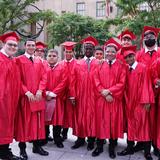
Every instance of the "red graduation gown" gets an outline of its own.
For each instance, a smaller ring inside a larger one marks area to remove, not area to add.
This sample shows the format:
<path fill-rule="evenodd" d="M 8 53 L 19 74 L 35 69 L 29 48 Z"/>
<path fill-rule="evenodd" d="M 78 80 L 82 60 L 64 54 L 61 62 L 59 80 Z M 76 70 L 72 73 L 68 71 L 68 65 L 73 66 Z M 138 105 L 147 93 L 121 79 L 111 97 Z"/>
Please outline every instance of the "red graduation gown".
<path fill-rule="evenodd" d="M 151 108 L 149 112 L 144 108 L 144 104 L 148 104 L 146 103 L 152 104 L 154 103 L 154 94 L 152 88 L 152 84 L 150 80 L 148 78 L 146 72 L 146 66 L 139 62 L 135 69 L 130 72 L 128 68 L 127 74 L 126 91 L 125 93 L 126 97 L 126 103 L 127 123 L 127 131 L 128 135 L 127 136 L 128 140 L 135 141 L 151 141 L 152 137 L 152 129 L 153 129 L 151 125 L 153 122 L 153 117 L 150 116 L 153 111 L 153 108 Z M 154 107 L 153 105 L 151 106 Z"/>
<path fill-rule="evenodd" d="M 69 100 L 70 96 L 69 85 L 72 85 L 70 84 L 71 82 L 71 73 L 73 72 L 73 68 L 75 67 L 73 67 L 76 62 L 76 60 L 74 59 L 70 62 L 66 62 L 65 60 L 61 62 L 61 64 L 65 69 L 67 73 L 67 83 L 65 93 L 64 109 L 64 118 L 63 127 L 67 128 L 71 127 L 72 129 L 73 125 L 73 123 L 74 117 L 73 119 L 74 111 L 75 107 L 72 105 L 70 99 Z"/>
<path fill-rule="evenodd" d="M 152 65 L 151 69 L 152 77 L 153 86 L 155 91 L 156 99 L 156 104 L 155 113 L 156 111 L 155 118 L 154 116 L 156 126 L 155 127 L 153 139 L 155 145 L 160 149 L 160 129 L 159 125 L 160 119 L 160 88 L 157 88 L 156 85 L 157 79 L 160 79 L 160 58 L 158 58 Z"/>
<path fill-rule="evenodd" d="M 142 63 L 146 65 L 148 74 L 150 78 L 150 72 L 151 66 L 154 61 L 160 57 L 160 48 L 158 48 L 158 50 L 153 53 L 151 57 L 149 53 L 145 53 L 145 49 L 143 47 L 138 53 L 137 51 L 136 58 L 137 61 Z"/>
<path fill-rule="evenodd" d="M 151 57 L 149 53 L 145 53 L 145 49 L 143 48 L 138 52 L 137 53 L 136 57 L 138 62 L 141 62 L 146 65 L 147 69 L 147 73 L 150 79 L 152 76 L 152 68 L 151 70 L 153 62 L 157 60 L 160 56 L 160 49 L 158 46 L 158 50 L 153 53 Z M 158 111 L 157 113 L 158 107 L 158 102 L 155 102 L 156 105 L 151 107 L 154 108 L 155 111 L 154 111 L 150 113 L 154 113 L 150 116 L 154 117 L 158 117 Z M 158 126 L 156 127 L 157 124 L 156 123 L 157 119 L 155 118 L 153 119 L 155 120 L 152 125 L 154 129 L 153 128 L 153 139 L 155 139 L 156 135 L 154 133 L 156 133 L 156 129 Z"/>
<path fill-rule="evenodd" d="M 122 52 L 121 49 L 117 52 L 116 57 L 116 59 L 121 61 L 122 63 L 126 64 L 126 61 L 125 60 Z"/>
<path fill-rule="evenodd" d="M 79 137 L 83 138 L 89 136 L 95 136 L 95 90 L 94 81 L 93 77 L 95 73 L 95 71 L 98 65 L 98 61 L 95 59 L 93 59 L 90 63 L 90 71 L 88 71 L 88 67 L 86 62 L 85 59 L 84 59 L 77 61 L 77 62 L 74 66 L 74 68 L 72 74 L 72 78 L 70 88 L 71 93 L 71 97 L 75 97 L 76 99 L 76 106 L 74 106 L 75 108 L 74 117 L 73 134 Z"/>
<path fill-rule="evenodd" d="M 112 139 L 118 138 L 122 138 L 123 136 L 123 109 L 122 100 L 125 86 L 126 74 L 126 70 L 124 66 L 117 60 L 113 63 L 111 67 L 109 66 L 107 62 L 103 63 L 101 67 L 97 69 L 97 71 L 94 78 L 96 87 L 99 93 L 99 95 L 96 99 L 96 137 L 101 139 L 110 138 L 114 138 Z M 114 100 L 110 103 L 106 101 L 106 100 L 100 93 L 102 89 L 109 89 L 112 94 Z"/>
<path fill-rule="evenodd" d="M 52 121 L 49 123 L 55 125 L 61 125 L 62 127 L 64 120 L 64 109 L 65 91 L 67 78 L 65 72 L 64 67 L 62 65 L 58 64 L 53 68 L 49 67 L 47 70 L 47 84 L 46 91 L 50 91 L 56 94 L 57 94 L 56 101 L 56 105 L 53 116 Z"/>
<path fill-rule="evenodd" d="M 32 141 L 30 140 L 44 139 L 45 137 L 45 130 L 44 113 L 45 105 L 44 100 L 40 101 L 38 105 L 33 107 L 35 107 L 40 111 L 38 111 L 33 112 L 31 109 L 31 105 L 34 104 L 30 102 L 25 94 L 28 90 L 29 91 L 35 95 L 38 89 L 39 90 L 45 91 L 47 79 L 42 62 L 40 59 L 35 57 L 34 62 L 33 64 L 25 55 L 21 56 L 17 57 L 16 61 L 18 66 L 20 70 L 21 79 L 22 83 L 22 93 L 20 101 L 19 106 L 18 112 L 16 118 L 16 122 L 15 139 L 18 141 L 23 142 Z"/>
<path fill-rule="evenodd" d="M 17 110 L 17 106 L 20 92 L 20 76 L 18 68 L 14 60 L 9 59 L 9 58 L 1 53 L 0 54 L 0 72 L 1 70 L 0 77 L 0 87 L 1 85 L 0 92 L 0 145 L 12 143 L 12 142 L 14 135 L 14 125 L 15 115 Z"/>

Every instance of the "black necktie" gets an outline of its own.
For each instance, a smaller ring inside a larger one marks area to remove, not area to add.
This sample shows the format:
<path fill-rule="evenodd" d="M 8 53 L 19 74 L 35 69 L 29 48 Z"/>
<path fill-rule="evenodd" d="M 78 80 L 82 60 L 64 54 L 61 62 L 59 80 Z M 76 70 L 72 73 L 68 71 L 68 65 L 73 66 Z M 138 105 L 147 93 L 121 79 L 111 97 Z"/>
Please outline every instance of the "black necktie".
<path fill-rule="evenodd" d="M 32 56 L 29 58 L 32 63 L 33 63 L 33 57 Z"/>
<path fill-rule="evenodd" d="M 152 57 L 153 54 L 155 50 L 151 50 L 153 51 L 149 51 L 150 56 Z"/>
<path fill-rule="evenodd" d="M 131 67 L 130 66 L 129 71 L 132 72 L 133 68 Z"/>
<path fill-rule="evenodd" d="M 109 63 L 110 68 L 112 65 L 112 61 L 111 60 L 108 61 Z"/>
<path fill-rule="evenodd" d="M 54 67 L 54 65 L 50 65 L 51 69 L 55 68 Z"/>

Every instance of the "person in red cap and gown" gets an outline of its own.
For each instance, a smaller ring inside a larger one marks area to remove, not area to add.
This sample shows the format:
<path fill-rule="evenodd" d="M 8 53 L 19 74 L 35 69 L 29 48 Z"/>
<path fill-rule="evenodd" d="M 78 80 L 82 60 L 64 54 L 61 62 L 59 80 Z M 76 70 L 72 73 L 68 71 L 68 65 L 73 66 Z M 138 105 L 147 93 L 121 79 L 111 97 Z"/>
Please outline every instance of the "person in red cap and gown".
<path fill-rule="evenodd" d="M 116 158 L 115 149 L 117 138 L 123 138 L 123 110 L 122 99 L 125 87 L 126 75 L 126 71 L 124 66 L 120 61 L 116 60 L 116 54 L 120 47 L 121 47 L 119 43 L 118 43 L 112 38 L 111 37 L 104 45 L 106 57 L 106 61 L 98 68 L 95 74 L 94 79 L 96 88 L 99 93 L 99 96 L 97 97 L 96 104 L 96 128 L 97 148 L 92 152 L 92 156 L 97 156 L 101 153 L 103 152 L 103 143 L 104 139 L 108 138 L 110 143 L 109 146 L 109 154 L 110 158 Z"/>
<path fill-rule="evenodd" d="M 45 103 L 43 94 L 46 87 L 47 80 L 47 76 L 45 73 L 44 67 L 41 60 L 38 58 L 34 57 L 34 52 L 36 48 L 35 40 L 31 39 L 27 39 L 25 43 L 25 53 L 22 55 L 16 58 L 16 61 L 20 71 L 22 87 L 22 91 L 20 99 L 18 111 L 16 117 L 15 139 L 21 143 L 19 143 L 20 151 L 20 155 L 22 159 L 28 159 L 28 157 L 26 151 L 26 144 L 25 142 L 33 141 L 33 148 L 32 152 L 37 153 L 43 156 L 47 156 L 49 153 L 43 149 L 40 145 L 39 140 L 41 140 L 45 138 L 45 124 L 44 117 Z"/>
<path fill-rule="evenodd" d="M 123 31 L 122 32 L 118 37 L 118 38 L 121 42 L 121 46 L 123 47 L 127 47 L 132 46 L 133 41 L 136 39 L 136 35 L 132 32 L 129 30 L 127 29 Z M 116 58 L 120 60 L 125 64 L 126 64 L 126 62 L 124 58 L 123 53 L 121 50 L 121 48 L 117 53 Z"/>
<path fill-rule="evenodd" d="M 45 50 L 47 49 L 47 45 L 44 43 L 40 41 L 36 42 L 36 49 L 34 55 L 35 57 L 39 57 L 41 59 L 45 69 L 46 71 L 48 67 L 48 63 L 45 59 Z M 45 127 L 46 137 L 44 141 L 43 139 L 40 143 L 42 144 L 40 145 L 44 145 L 48 143 L 48 141 L 53 141 L 53 139 L 50 135 L 50 130 L 49 125 L 46 125 Z"/>
<path fill-rule="evenodd" d="M 10 32 L 0 36 L 0 39 L 4 44 L 1 50 L 0 51 L 0 68 L 1 72 L 0 77 L 0 87 L 1 85 L 0 94 L 0 108 L 1 112 L 0 121 L 0 159 L 19 160 L 20 158 L 12 154 L 11 150 L 9 148 L 9 144 L 12 143 L 14 136 L 14 127 L 15 115 L 17 111 L 17 107 L 20 93 L 20 76 L 18 68 L 13 57 L 18 50 L 18 42 L 20 38 L 19 37 L 15 32 Z"/>
<path fill-rule="evenodd" d="M 46 93 L 46 97 L 47 101 L 54 99 L 56 100 L 54 112 L 50 122 L 48 122 L 48 124 L 53 125 L 53 135 L 54 141 L 57 147 L 59 148 L 63 148 L 64 146 L 62 142 L 61 134 L 61 130 L 64 122 L 64 109 L 65 93 L 67 82 L 67 76 L 65 68 L 58 62 L 58 51 L 54 49 L 50 49 L 48 52 L 47 57 L 47 59 L 49 66 L 47 70 L 47 80 Z"/>
<path fill-rule="evenodd" d="M 81 41 L 82 45 L 83 43 L 85 57 L 81 60 L 77 61 L 77 62 L 74 66 L 73 73 L 72 71 L 70 90 L 71 101 L 75 108 L 74 117 L 73 134 L 77 136 L 78 137 L 74 145 L 70 148 L 75 149 L 76 149 L 84 145 L 85 141 L 85 137 L 88 137 L 88 143 L 87 148 L 88 150 L 92 150 L 94 148 L 95 136 L 95 89 L 93 77 L 98 64 L 98 62 L 93 56 L 95 48 L 98 44 L 98 42 L 94 37 L 90 36 Z"/>
<path fill-rule="evenodd" d="M 145 65 L 141 63 L 139 63 L 135 60 L 136 50 L 136 46 L 132 46 L 128 47 L 123 47 L 122 50 L 125 59 L 127 64 L 128 64 L 127 69 L 127 77 L 125 94 L 126 98 L 127 128 L 127 148 L 120 152 L 118 152 L 118 156 L 122 156 L 134 154 L 134 143 L 135 141 L 140 142 L 138 141 L 143 142 L 144 150 L 144 155 L 146 159 L 147 160 L 151 160 L 152 158 L 150 152 L 150 142 L 152 139 L 152 130 L 151 123 L 150 110 L 151 104 L 154 104 L 154 93 L 152 89 L 152 83 L 147 74 Z"/>
<path fill-rule="evenodd" d="M 158 28 L 155 28 L 151 26 L 144 26 L 142 36 L 142 46 L 141 50 L 137 52 L 136 57 L 137 61 L 142 63 L 145 64 L 147 69 L 146 69 L 148 77 L 151 78 L 151 67 L 154 61 L 156 61 L 160 56 L 160 49 L 157 45 L 157 41 L 159 30 Z M 150 113 L 153 120 L 152 119 L 153 133 L 153 140 L 154 154 L 157 155 L 159 154 L 158 148 L 157 148 L 155 143 L 154 140 L 155 140 L 157 136 L 155 133 L 156 133 L 156 129 L 158 126 L 156 123 L 158 115 L 158 100 L 155 96 L 155 105 L 151 105 L 151 109 Z M 143 149 L 143 143 L 136 143 L 139 145 L 136 145 L 135 150 L 135 152 Z M 155 95 L 156 97 L 156 93 L 155 91 Z M 153 89 L 155 89 L 154 86 Z"/>
<path fill-rule="evenodd" d="M 61 44 L 64 48 L 64 60 L 60 63 L 65 69 L 67 73 L 67 84 L 68 88 L 67 86 L 65 92 L 64 111 L 64 120 L 63 125 L 62 136 L 63 140 L 67 139 L 67 135 L 69 127 L 73 128 L 73 122 L 74 108 L 72 104 L 71 105 L 70 96 L 69 88 L 71 81 L 71 74 L 69 73 L 72 73 L 73 67 L 76 62 L 75 57 L 74 59 L 75 51 L 74 53 L 74 48 L 76 44 L 76 43 L 71 41 L 67 41 Z"/>
<path fill-rule="evenodd" d="M 45 58 L 45 50 L 47 47 L 48 46 L 44 43 L 40 41 L 39 41 L 37 42 L 36 43 L 36 49 L 34 54 L 36 57 L 40 57 L 43 61 Z"/>

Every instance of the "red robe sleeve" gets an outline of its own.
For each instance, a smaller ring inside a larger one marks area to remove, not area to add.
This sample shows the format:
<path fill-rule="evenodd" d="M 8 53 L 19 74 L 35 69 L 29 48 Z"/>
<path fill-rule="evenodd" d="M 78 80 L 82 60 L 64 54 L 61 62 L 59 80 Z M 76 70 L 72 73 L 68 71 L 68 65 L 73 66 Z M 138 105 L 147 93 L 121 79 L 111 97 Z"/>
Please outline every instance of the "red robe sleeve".
<path fill-rule="evenodd" d="M 39 86 L 38 90 L 44 91 L 46 89 L 47 81 L 47 74 L 45 69 L 42 63 L 42 68 L 41 72 L 42 70 L 41 76 L 42 74 L 41 80 L 39 84 Z"/>
<path fill-rule="evenodd" d="M 67 73 L 68 75 L 67 70 L 64 69 L 66 68 L 63 68 L 61 74 L 62 72 L 62 77 L 60 83 L 51 91 L 54 93 L 58 96 L 64 95 L 63 92 L 65 92 L 66 87 L 67 83 L 67 77 L 68 79 Z"/>
<path fill-rule="evenodd" d="M 154 91 L 153 93 L 151 78 L 147 76 L 147 73 L 145 68 L 142 81 L 143 85 L 142 83 L 142 90 L 140 102 L 142 104 L 148 104 L 146 103 L 153 104 L 154 102 Z"/>
<path fill-rule="evenodd" d="M 120 74 L 119 81 L 116 85 L 111 86 L 113 87 L 108 88 L 111 93 L 113 97 L 120 98 L 122 97 L 125 87 L 126 77 L 126 73 L 125 66 L 124 68 L 123 66 Z"/>
<path fill-rule="evenodd" d="M 72 97 L 76 98 L 76 85 L 77 71 L 77 64 L 75 63 L 71 72 L 71 76 L 69 86 L 70 97 Z"/>
<path fill-rule="evenodd" d="M 102 85 L 100 81 L 99 75 L 99 71 L 100 67 L 98 67 L 95 72 L 94 79 L 95 85 L 98 92 L 100 92 L 104 89 L 105 89 Z"/>

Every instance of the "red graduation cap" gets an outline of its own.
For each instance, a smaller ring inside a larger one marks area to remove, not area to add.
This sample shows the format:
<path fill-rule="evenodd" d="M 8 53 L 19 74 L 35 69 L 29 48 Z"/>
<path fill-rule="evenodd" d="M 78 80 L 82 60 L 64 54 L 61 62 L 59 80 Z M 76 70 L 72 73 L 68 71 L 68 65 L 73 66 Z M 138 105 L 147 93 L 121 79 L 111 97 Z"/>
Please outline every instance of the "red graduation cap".
<path fill-rule="evenodd" d="M 73 50 L 73 49 L 77 43 L 75 42 L 69 41 L 67 41 L 61 44 L 61 45 L 65 47 L 65 49 L 71 51 L 69 50 Z"/>
<path fill-rule="evenodd" d="M 118 51 L 121 47 L 121 45 L 115 40 L 113 39 L 115 38 L 110 38 L 109 40 L 105 42 L 104 47 L 105 50 L 105 47 L 112 46 L 114 46 Z"/>
<path fill-rule="evenodd" d="M 47 48 L 47 45 L 45 43 L 38 41 L 40 42 L 36 42 L 36 49 L 43 49 Z"/>
<path fill-rule="evenodd" d="M 94 37 L 90 36 L 80 41 L 81 44 L 91 44 L 95 46 L 97 46 L 99 43 Z"/>
<path fill-rule="evenodd" d="M 16 33 L 17 32 L 9 32 L 7 33 L 6 33 L 0 36 L 0 40 L 4 43 L 8 41 L 8 40 L 12 40 L 17 42 L 21 39 L 20 38 Z"/>
<path fill-rule="evenodd" d="M 152 32 L 152 34 L 153 32 L 155 36 L 158 37 L 158 32 L 159 34 L 160 29 L 150 26 L 144 26 L 142 34 L 142 39 L 143 39 L 145 34 L 148 33 Z"/>
<path fill-rule="evenodd" d="M 118 37 L 118 39 L 122 40 L 123 39 L 121 38 L 128 37 L 132 40 L 135 40 L 136 39 L 136 35 L 132 32 L 127 29 L 123 31 Z"/>
<path fill-rule="evenodd" d="M 137 46 L 135 45 L 132 46 L 124 47 L 123 46 L 122 51 L 124 58 L 129 55 L 132 54 L 136 55 L 134 54 L 136 54 L 136 50 Z"/>

